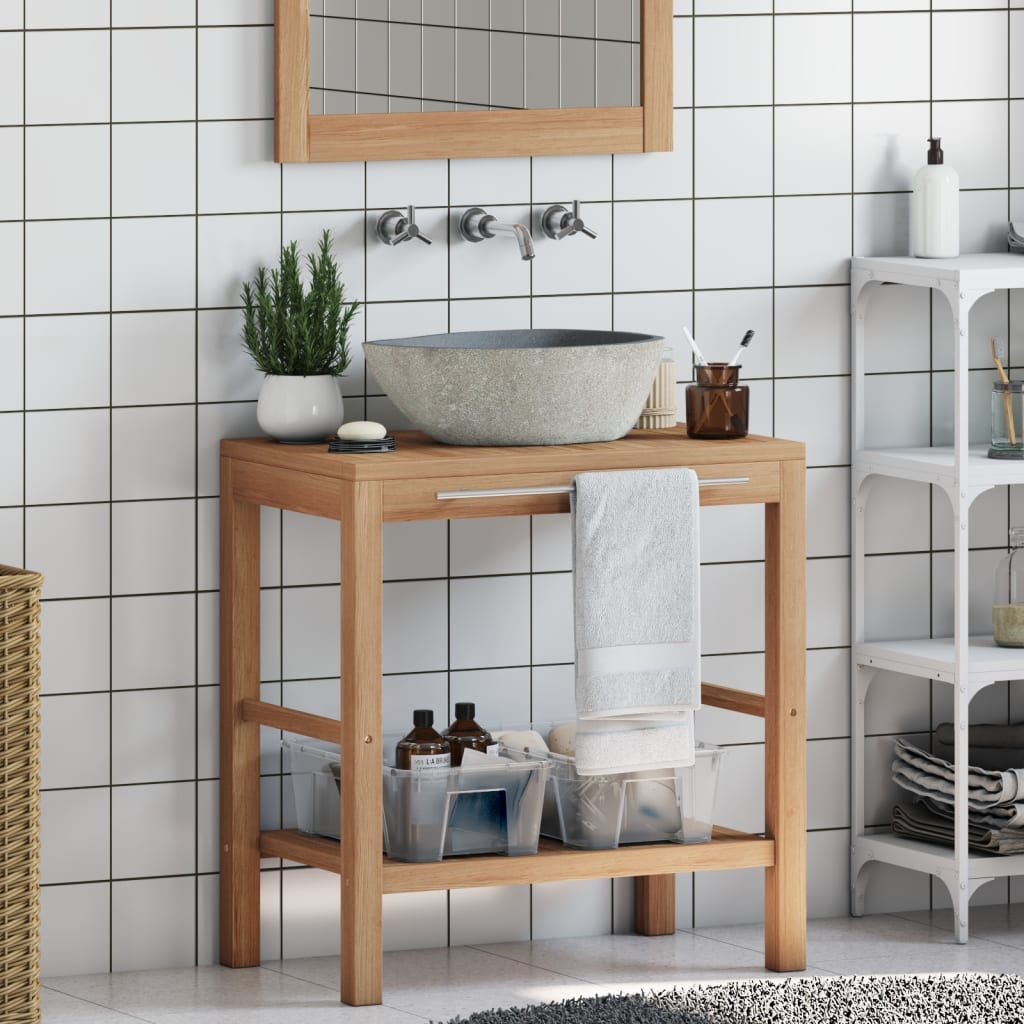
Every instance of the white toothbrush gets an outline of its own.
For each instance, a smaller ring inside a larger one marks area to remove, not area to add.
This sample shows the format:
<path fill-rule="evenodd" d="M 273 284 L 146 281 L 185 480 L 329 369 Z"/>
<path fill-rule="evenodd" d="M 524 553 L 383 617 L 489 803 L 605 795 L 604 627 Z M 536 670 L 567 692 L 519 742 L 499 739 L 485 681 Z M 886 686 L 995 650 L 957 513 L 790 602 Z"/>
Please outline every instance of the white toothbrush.
<path fill-rule="evenodd" d="M 731 366 L 737 366 L 745 348 L 749 346 L 753 338 L 755 332 L 749 329 L 745 334 L 736 353 L 728 365 Z"/>
<path fill-rule="evenodd" d="M 688 328 L 684 324 L 683 329 L 684 333 L 694 353 L 698 365 L 708 365 L 706 359 L 700 349 L 696 341 Z"/>

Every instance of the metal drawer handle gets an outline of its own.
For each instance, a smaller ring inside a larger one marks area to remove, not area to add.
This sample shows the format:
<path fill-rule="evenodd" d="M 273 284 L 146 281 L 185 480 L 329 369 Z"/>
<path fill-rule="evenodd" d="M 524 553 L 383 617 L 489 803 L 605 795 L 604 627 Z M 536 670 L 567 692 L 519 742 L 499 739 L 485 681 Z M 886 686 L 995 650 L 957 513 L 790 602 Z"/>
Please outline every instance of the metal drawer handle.
<path fill-rule="evenodd" d="M 504 497 L 527 495 L 562 494 L 571 494 L 574 490 L 574 484 L 564 485 L 521 488 L 436 492 L 436 500 L 443 500 Z M 699 480 L 699 487 L 749 484 L 750 477 L 731 477 L 729 478 L 710 478 Z"/>

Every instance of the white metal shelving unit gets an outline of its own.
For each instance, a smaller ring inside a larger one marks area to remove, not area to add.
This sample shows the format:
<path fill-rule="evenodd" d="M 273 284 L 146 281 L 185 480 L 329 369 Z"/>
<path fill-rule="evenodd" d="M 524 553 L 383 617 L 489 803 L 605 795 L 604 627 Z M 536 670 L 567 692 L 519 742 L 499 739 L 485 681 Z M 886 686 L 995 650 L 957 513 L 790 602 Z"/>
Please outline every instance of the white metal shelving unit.
<path fill-rule="evenodd" d="M 971 505 L 977 496 L 995 486 L 1024 483 L 1024 464 L 987 459 L 985 447 L 968 447 L 968 321 L 971 308 L 982 296 L 994 290 L 1024 288 L 1024 256 L 1003 253 L 961 256 L 955 259 L 855 258 L 851 265 L 852 369 L 852 506 L 851 525 L 852 597 L 851 650 L 852 654 L 851 777 L 852 795 L 851 914 L 861 916 L 872 864 L 883 863 L 933 874 L 946 884 L 953 904 L 957 942 L 967 942 L 969 897 L 983 884 L 994 878 L 1024 873 L 1024 855 L 1004 856 L 969 853 L 967 841 L 967 732 L 970 699 L 988 685 L 1001 680 L 1024 678 L 1024 652 L 996 646 L 991 637 L 968 635 L 968 524 Z M 955 772 L 955 846 L 951 849 L 894 836 L 888 831 L 865 831 L 865 702 L 872 682 L 881 669 L 941 681 L 954 686 Z M 865 449 L 865 307 L 874 291 L 888 283 L 930 288 L 945 296 L 953 314 L 954 398 L 954 443 L 952 447 Z M 947 493 L 954 517 L 954 632 L 952 637 L 875 641 L 865 639 L 864 517 L 873 481 L 880 476 L 930 483 Z"/>

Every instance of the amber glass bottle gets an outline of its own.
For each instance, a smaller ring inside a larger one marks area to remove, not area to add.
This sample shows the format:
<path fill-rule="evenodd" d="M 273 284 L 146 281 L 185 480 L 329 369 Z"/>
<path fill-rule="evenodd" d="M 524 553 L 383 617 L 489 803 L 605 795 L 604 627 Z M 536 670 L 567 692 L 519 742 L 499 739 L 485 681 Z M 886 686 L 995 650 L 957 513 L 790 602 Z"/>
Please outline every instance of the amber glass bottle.
<path fill-rule="evenodd" d="M 396 747 L 395 767 L 399 769 L 418 771 L 451 767 L 452 761 L 451 744 L 433 728 L 433 711 L 428 709 L 418 709 L 413 712 L 414 728 L 399 741 Z"/>
<path fill-rule="evenodd" d="M 471 702 L 458 702 L 455 706 L 455 719 L 442 735 L 449 741 L 451 748 L 451 763 L 454 768 L 461 765 L 464 749 L 469 748 L 485 753 L 496 744 L 491 734 L 475 721 L 475 704 Z"/>

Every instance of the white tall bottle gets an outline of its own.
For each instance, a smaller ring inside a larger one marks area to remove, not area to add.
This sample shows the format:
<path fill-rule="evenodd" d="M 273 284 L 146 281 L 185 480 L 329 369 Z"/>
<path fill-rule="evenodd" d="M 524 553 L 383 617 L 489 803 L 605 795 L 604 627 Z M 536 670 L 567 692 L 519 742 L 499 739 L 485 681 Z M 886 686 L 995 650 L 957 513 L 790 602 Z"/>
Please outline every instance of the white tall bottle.
<path fill-rule="evenodd" d="M 914 176 L 910 223 L 912 257 L 951 258 L 959 255 L 959 176 L 955 169 L 944 163 L 940 138 L 930 138 L 926 165 L 920 168 Z"/>

